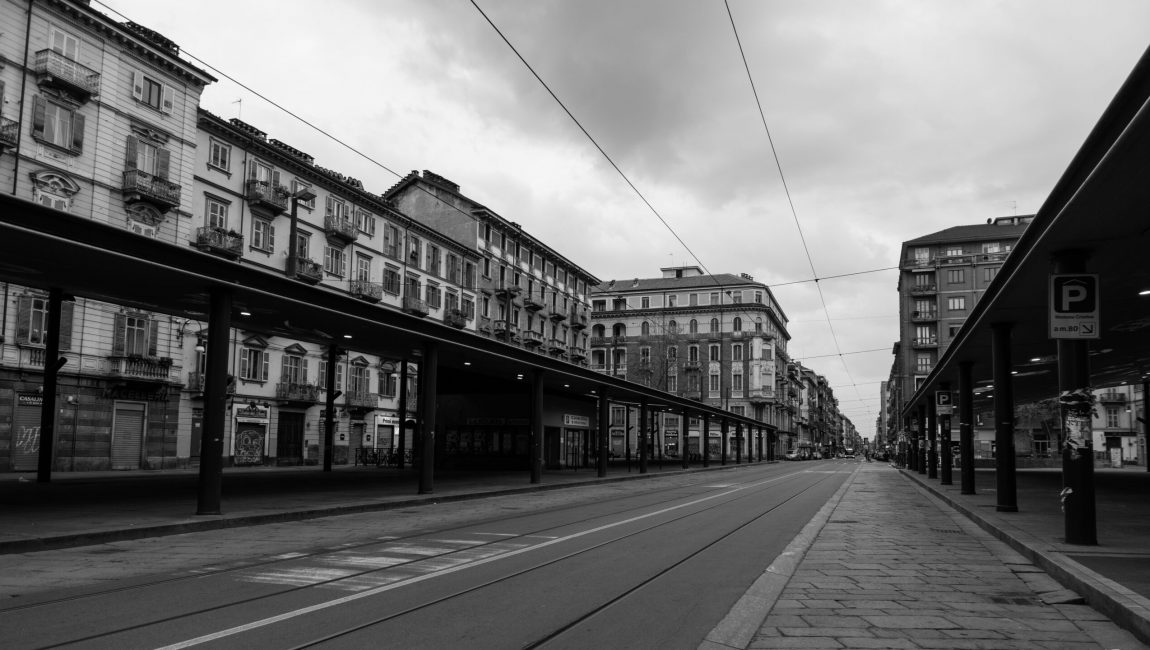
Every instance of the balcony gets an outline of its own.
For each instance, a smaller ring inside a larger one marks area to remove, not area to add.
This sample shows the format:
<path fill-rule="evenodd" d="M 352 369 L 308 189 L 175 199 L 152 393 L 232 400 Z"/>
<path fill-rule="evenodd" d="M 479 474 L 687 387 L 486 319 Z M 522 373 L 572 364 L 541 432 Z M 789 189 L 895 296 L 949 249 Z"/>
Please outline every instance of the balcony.
<path fill-rule="evenodd" d="M 548 316 L 551 321 L 555 322 L 559 322 L 563 321 L 567 319 L 567 314 L 561 311 L 556 310 L 551 312 Z"/>
<path fill-rule="evenodd" d="M 40 84 L 63 90 L 77 97 L 81 102 L 99 94 L 100 82 L 100 74 L 93 70 L 51 49 L 45 49 L 34 53 L 33 68 Z"/>
<path fill-rule="evenodd" d="M 365 280 L 352 280 L 349 289 L 351 294 L 368 301 L 373 302 L 378 302 L 382 299 L 383 289 L 382 283 L 378 283 Z"/>
<path fill-rule="evenodd" d="M 170 359 L 165 360 L 135 356 L 131 357 L 109 357 L 109 373 L 114 376 L 129 380 L 149 382 L 165 382 L 169 380 L 170 370 L 172 363 Z"/>
<path fill-rule="evenodd" d="M 912 341 L 912 347 L 920 349 L 934 348 L 938 348 L 938 341 L 937 337 L 926 337 L 924 338 L 917 338 Z"/>
<path fill-rule="evenodd" d="M 316 384 L 304 383 L 285 382 L 276 384 L 276 399 L 283 402 L 293 402 L 311 404 L 318 403 L 320 390 Z"/>
<path fill-rule="evenodd" d="M 1115 404 L 1124 404 L 1127 400 L 1126 394 L 1112 391 L 1108 391 L 1098 394 L 1098 400 L 1100 403 Z"/>
<path fill-rule="evenodd" d="M 584 313 L 572 312 L 570 327 L 574 330 L 579 331 L 585 329 L 588 325 L 588 316 Z"/>
<path fill-rule="evenodd" d="M 350 391 L 343 394 L 345 407 L 353 409 L 374 409 L 378 407 L 378 396 L 374 393 L 363 391 Z"/>
<path fill-rule="evenodd" d="M 518 326 L 511 324 L 506 320 L 495 320 L 493 323 L 493 330 L 495 334 L 500 336 L 505 334 L 509 334 L 512 336 L 518 336 Z"/>
<path fill-rule="evenodd" d="M 444 321 L 448 326 L 460 329 L 465 328 L 467 320 L 465 312 L 459 309 L 449 309 L 445 311 Z"/>
<path fill-rule="evenodd" d="M 201 372 L 192 371 L 188 373 L 185 389 L 197 393 L 202 393 L 205 388 L 205 375 Z M 235 394 L 236 388 L 235 381 L 229 376 L 229 380 L 226 389 L 226 394 L 231 395 Z"/>
<path fill-rule="evenodd" d="M 932 321 L 937 320 L 937 311 L 933 310 L 925 311 L 914 310 L 916 311 L 912 311 L 911 317 L 913 322 Z"/>
<path fill-rule="evenodd" d="M 682 396 L 687 399 L 698 401 L 702 401 L 702 395 L 701 390 L 697 389 L 688 389 L 683 391 L 682 392 Z"/>
<path fill-rule="evenodd" d="M 753 404 L 762 404 L 770 402 L 774 399 L 774 393 L 773 389 L 767 389 L 761 388 L 759 389 L 752 389 L 748 390 L 747 399 Z"/>
<path fill-rule="evenodd" d="M 16 147 L 18 142 L 19 123 L 14 120 L 0 117 L 0 152 L 5 147 Z"/>
<path fill-rule="evenodd" d="M 605 373 L 607 372 L 607 366 L 604 364 L 592 364 L 590 367 L 591 370 L 596 372 Z"/>
<path fill-rule="evenodd" d="M 612 369 L 611 374 L 617 377 L 625 377 L 627 373 L 627 363 L 617 363 Z"/>
<path fill-rule="evenodd" d="M 522 288 L 512 283 L 503 282 L 497 284 L 494 290 L 497 297 L 512 298 L 520 295 L 522 291 Z"/>
<path fill-rule="evenodd" d="M 609 344 L 611 340 L 609 337 L 595 336 L 591 336 L 589 342 L 590 346 L 595 347 L 600 347 L 605 346 Z"/>
<path fill-rule="evenodd" d="M 20 349 L 20 362 L 21 366 L 26 366 L 43 368 L 45 364 L 45 349 L 41 347 L 31 347 Z"/>
<path fill-rule="evenodd" d="M 586 359 L 587 355 L 587 351 L 579 346 L 569 346 L 567 352 L 570 359 L 575 360 L 581 360 Z"/>
<path fill-rule="evenodd" d="M 525 345 L 534 347 L 542 345 L 543 341 L 543 336 L 541 333 L 531 330 L 525 330 L 522 334 L 523 342 Z"/>
<path fill-rule="evenodd" d="M 274 216 L 283 212 L 287 209 L 289 191 L 285 188 L 267 181 L 251 179 L 247 181 L 246 198 L 250 205 L 268 210 Z"/>
<path fill-rule="evenodd" d="M 232 259 L 236 259 L 242 256 L 243 236 L 236 233 L 208 227 L 198 227 L 196 233 L 195 246 L 202 251 L 215 254 Z"/>
<path fill-rule="evenodd" d="M 532 312 L 538 311 L 544 308 L 544 303 L 542 302 L 542 298 L 537 297 L 529 293 L 524 297 L 523 302 L 524 308 Z"/>
<path fill-rule="evenodd" d="M 348 243 L 355 241 L 358 237 L 358 228 L 351 220 L 339 217 L 331 216 L 326 216 L 324 222 L 324 228 L 326 235 L 330 238 L 344 241 Z"/>
<path fill-rule="evenodd" d="M 689 360 L 682 363 L 684 371 L 691 372 L 697 372 L 701 371 L 701 362 L 697 360 Z"/>
<path fill-rule="evenodd" d="M 123 183 L 122 192 L 125 201 L 130 203 L 141 202 L 148 203 L 164 211 L 177 207 L 180 203 L 181 185 L 136 169 L 128 169 L 123 172 Z"/>
<path fill-rule="evenodd" d="M 563 339 L 551 338 L 548 344 L 548 351 L 555 354 L 565 354 L 568 347 L 566 341 L 562 340 Z"/>
<path fill-rule="evenodd" d="M 319 282 L 323 279 L 323 268 L 321 264 L 312 260 L 304 258 L 300 258 L 296 260 L 296 268 L 295 277 L 310 284 L 315 284 Z"/>
<path fill-rule="evenodd" d="M 481 332 L 489 334 L 492 332 L 492 322 L 490 318 L 481 316 L 478 324 L 477 329 Z"/>
<path fill-rule="evenodd" d="M 426 302 L 417 298 L 409 296 L 405 296 L 403 299 L 403 304 L 402 308 L 404 312 L 420 317 L 425 317 L 430 313 Z"/>
<path fill-rule="evenodd" d="M 932 294 L 936 292 L 936 285 L 932 283 L 933 284 L 919 285 L 912 285 L 910 288 L 911 295 L 917 295 Z"/>

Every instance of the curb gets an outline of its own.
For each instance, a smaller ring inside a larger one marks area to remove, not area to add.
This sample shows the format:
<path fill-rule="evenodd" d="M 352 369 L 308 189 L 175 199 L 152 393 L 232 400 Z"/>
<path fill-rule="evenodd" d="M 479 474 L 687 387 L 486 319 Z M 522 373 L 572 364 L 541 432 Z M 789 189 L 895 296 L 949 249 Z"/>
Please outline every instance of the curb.
<path fill-rule="evenodd" d="M 1104 614 L 1143 643 L 1150 644 L 1150 600 L 1080 564 L 1062 553 L 1051 549 L 1049 544 L 1021 530 L 1008 530 L 957 500 L 947 493 L 920 479 L 912 471 L 900 470 L 903 475 L 963 515 L 984 530 L 1007 545 L 1047 573 L 1064 586 L 1082 595 L 1089 606 Z"/>
<path fill-rule="evenodd" d="M 735 604 L 727 615 L 708 633 L 698 650 L 717 650 L 744 649 L 748 647 L 799 565 L 862 468 L 861 465 L 853 471 L 836 492 Z"/>

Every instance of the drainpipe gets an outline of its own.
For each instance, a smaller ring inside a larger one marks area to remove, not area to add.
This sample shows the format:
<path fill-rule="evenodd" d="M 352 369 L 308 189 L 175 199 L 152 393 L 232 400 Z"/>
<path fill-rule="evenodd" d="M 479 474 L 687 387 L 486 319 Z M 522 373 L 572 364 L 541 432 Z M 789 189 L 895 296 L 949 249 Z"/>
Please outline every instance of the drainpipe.
<path fill-rule="evenodd" d="M 28 0 L 28 8 L 25 35 L 25 49 L 23 58 L 19 108 L 21 117 L 17 121 L 16 147 L 14 151 L 14 159 L 13 178 L 11 194 L 16 196 L 19 170 L 22 137 L 23 115 L 28 72 L 27 70 L 29 57 L 30 43 L 30 35 L 32 16 L 33 0 Z"/>

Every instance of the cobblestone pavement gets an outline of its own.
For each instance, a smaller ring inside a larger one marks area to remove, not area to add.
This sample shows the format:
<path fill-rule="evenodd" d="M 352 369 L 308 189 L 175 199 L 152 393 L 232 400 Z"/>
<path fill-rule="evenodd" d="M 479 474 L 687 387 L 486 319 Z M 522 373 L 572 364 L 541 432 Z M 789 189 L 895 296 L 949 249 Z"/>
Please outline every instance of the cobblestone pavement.
<path fill-rule="evenodd" d="M 885 464 L 877 463 L 861 467 L 783 588 L 747 647 L 759 649 L 790 648 L 918 648 L 1053 649 L 1121 648 L 1125 650 L 1147 647 L 1024 558 Z"/>

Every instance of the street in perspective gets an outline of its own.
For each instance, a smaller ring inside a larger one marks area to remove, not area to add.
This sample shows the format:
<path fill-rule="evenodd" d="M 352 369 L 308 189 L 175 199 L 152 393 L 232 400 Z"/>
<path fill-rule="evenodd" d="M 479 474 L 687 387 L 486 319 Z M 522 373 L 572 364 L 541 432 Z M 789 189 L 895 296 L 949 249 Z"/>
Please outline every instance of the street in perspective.
<path fill-rule="evenodd" d="M 0 642 L 7 648 L 795 648 L 1150 649 L 1150 280 L 1145 261 L 1150 155 L 1150 6 L 1137 0 L 885 5 L 870 3 L 628 0 L 620 3 L 393 0 L 325 5 L 289 0 L 271 12 L 257 3 L 33 0 L 0 5 Z"/>

